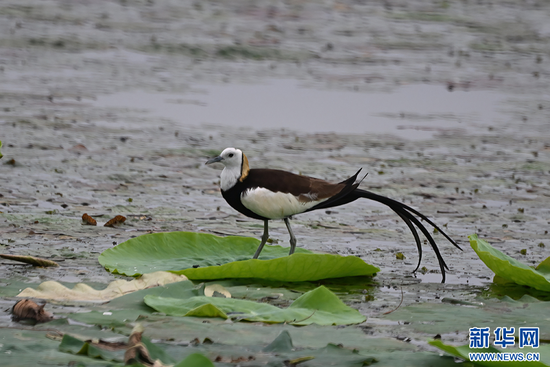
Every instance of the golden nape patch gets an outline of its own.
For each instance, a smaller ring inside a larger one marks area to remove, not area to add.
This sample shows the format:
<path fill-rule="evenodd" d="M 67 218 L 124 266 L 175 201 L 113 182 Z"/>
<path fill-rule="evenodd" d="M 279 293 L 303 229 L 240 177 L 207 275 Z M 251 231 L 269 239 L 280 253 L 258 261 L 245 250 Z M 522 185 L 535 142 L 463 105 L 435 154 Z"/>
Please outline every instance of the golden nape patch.
<path fill-rule="evenodd" d="M 240 182 L 243 182 L 247 177 L 249 173 L 250 169 L 248 160 L 245 154 L 243 152 L 242 157 L 241 177 L 239 179 Z"/>

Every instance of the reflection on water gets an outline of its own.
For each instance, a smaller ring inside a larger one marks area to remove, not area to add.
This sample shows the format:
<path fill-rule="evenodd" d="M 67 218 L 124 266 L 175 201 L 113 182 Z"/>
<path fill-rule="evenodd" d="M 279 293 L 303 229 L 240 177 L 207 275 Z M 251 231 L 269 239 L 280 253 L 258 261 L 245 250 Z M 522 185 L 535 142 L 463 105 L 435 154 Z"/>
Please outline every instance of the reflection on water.
<path fill-rule="evenodd" d="M 324 89 L 303 88 L 295 80 L 274 80 L 263 84 L 204 85 L 201 92 L 192 92 L 185 94 L 152 93 L 140 91 L 126 92 L 98 97 L 96 103 L 97 107 L 118 107 L 144 109 L 159 117 L 168 118 L 182 125 L 210 124 L 235 127 L 252 127 L 256 129 L 287 129 L 311 133 L 322 132 L 394 134 L 404 138 L 415 139 L 429 138 L 436 132 L 442 130 L 475 132 L 475 125 L 490 125 L 504 118 L 497 110 L 505 97 L 493 91 L 448 91 L 444 85 L 411 85 L 399 87 L 391 92 L 360 92 Z"/>

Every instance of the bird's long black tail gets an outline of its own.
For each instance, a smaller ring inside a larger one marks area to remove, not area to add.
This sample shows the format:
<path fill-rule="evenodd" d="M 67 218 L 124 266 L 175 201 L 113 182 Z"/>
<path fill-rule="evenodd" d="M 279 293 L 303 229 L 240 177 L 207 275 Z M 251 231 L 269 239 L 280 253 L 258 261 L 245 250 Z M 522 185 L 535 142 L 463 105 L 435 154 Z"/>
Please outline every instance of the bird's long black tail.
<path fill-rule="evenodd" d="M 350 201 L 353 201 L 359 198 L 364 198 L 376 201 L 386 205 L 394 211 L 407 225 L 413 234 L 419 254 L 419 258 L 417 266 L 414 271 L 417 271 L 420 265 L 422 257 L 422 250 L 421 241 L 416 227 L 423 233 L 432 247 L 437 257 L 442 274 L 442 283 L 445 283 L 445 269 L 449 270 L 431 234 L 430 233 L 417 217 L 427 222 L 436 229 L 448 240 L 456 247 L 461 250 L 460 246 L 452 239 L 438 226 L 432 221 L 424 215 L 416 210 L 405 204 L 397 201 L 371 192 L 366 190 L 356 189 L 344 198 Z"/>

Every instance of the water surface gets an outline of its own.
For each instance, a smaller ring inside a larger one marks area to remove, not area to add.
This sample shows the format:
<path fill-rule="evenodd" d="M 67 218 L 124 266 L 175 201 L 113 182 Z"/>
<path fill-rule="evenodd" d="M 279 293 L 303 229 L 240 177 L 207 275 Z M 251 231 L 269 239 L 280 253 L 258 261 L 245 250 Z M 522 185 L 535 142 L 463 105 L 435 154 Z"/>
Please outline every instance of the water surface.
<path fill-rule="evenodd" d="M 446 130 L 475 132 L 476 126 L 494 124 L 505 117 L 498 111 L 505 97 L 494 91 L 449 91 L 442 85 L 410 85 L 398 87 L 390 92 L 375 91 L 371 92 L 328 89 L 316 89 L 301 86 L 296 80 L 273 80 L 260 84 L 206 85 L 185 94 L 154 93 L 141 91 L 125 92 L 97 97 L 96 104 L 101 107 L 123 107 L 144 109 L 157 116 L 170 119 L 182 125 L 210 124 L 234 127 L 252 127 L 256 129 L 289 129 L 307 133 L 330 132 L 353 134 L 394 134 L 404 138 L 415 139 L 429 138 L 436 132 Z"/>

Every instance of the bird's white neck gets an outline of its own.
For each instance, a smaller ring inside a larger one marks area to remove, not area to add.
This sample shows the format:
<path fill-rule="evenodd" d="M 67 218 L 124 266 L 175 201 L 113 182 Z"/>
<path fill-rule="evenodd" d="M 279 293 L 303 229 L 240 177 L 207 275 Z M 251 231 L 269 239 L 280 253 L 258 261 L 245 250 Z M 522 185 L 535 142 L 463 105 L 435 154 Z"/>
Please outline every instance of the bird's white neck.
<path fill-rule="evenodd" d="M 226 191 L 232 188 L 238 181 L 242 175 L 241 171 L 241 167 L 237 166 L 228 167 L 226 166 L 223 170 L 221 174 L 220 186 L 222 191 Z"/>

